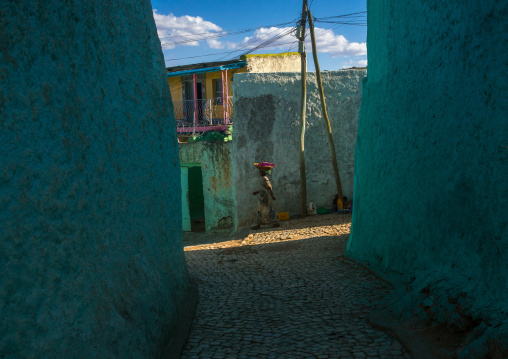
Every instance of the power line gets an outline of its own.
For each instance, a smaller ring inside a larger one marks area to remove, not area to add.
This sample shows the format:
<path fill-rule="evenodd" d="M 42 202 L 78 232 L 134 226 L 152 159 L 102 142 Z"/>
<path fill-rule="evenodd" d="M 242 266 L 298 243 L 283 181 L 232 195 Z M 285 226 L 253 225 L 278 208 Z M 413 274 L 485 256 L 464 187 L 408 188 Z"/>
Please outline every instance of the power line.
<path fill-rule="evenodd" d="M 289 28 L 289 29 L 278 35 L 268 40 L 257 46 L 242 54 L 242 55 L 246 55 L 258 50 L 264 47 L 266 47 L 272 44 L 278 40 L 296 31 L 296 28 Z"/>
<path fill-rule="evenodd" d="M 252 43 L 247 43 L 243 46 L 234 52 L 239 52 L 241 51 L 250 45 L 252 45 L 260 41 L 267 36 L 277 31 L 282 30 L 278 28 L 266 34 L 251 42 Z M 226 56 L 222 57 L 219 60 L 225 57 Z"/>
<path fill-rule="evenodd" d="M 335 24 L 346 25 L 363 26 L 367 26 L 367 23 L 365 22 L 345 22 L 327 21 L 316 21 L 314 22 L 325 23 Z"/>
<path fill-rule="evenodd" d="M 277 31 L 283 30 L 282 32 L 264 42 L 241 54 L 242 55 L 246 55 L 265 47 L 268 47 L 278 40 L 296 31 L 296 27 L 291 27 L 282 29 L 278 28 L 268 33 L 236 50 L 225 52 L 213 53 L 201 55 L 186 57 L 169 59 L 165 60 L 167 62 L 188 59 L 221 55 L 226 55 L 218 59 L 219 61 L 230 54 L 237 53 L 246 48 L 258 42 L 265 37 Z M 368 12 L 364 11 L 359 12 L 334 16 L 319 18 L 314 18 L 314 22 L 321 22 L 323 23 L 338 24 L 331 29 L 332 31 L 337 28 L 344 25 L 349 25 L 366 26 L 366 23 L 360 22 L 358 20 L 363 17 Z M 234 35 L 232 32 L 237 31 L 247 32 L 247 30 L 259 29 L 266 27 L 272 27 L 294 23 L 298 19 L 296 19 L 291 22 L 280 24 L 263 26 L 247 29 L 233 30 L 229 33 L 215 37 L 228 36 L 228 34 Z M 189 39 L 182 42 L 166 43 L 175 45 L 178 44 L 199 41 L 207 38 L 206 36 L 202 39 Z M 278 46 L 289 44 L 293 44 L 297 41 L 293 41 L 280 44 Z M 346 21 L 334 21 L 331 19 L 342 19 Z M 326 34 L 322 34 L 316 37 L 320 38 Z M 208 33 L 202 33 L 204 34 L 211 35 Z"/>
<path fill-rule="evenodd" d="M 179 45 L 188 43 L 193 42 L 198 42 L 203 40 L 212 39 L 228 36 L 236 35 L 244 33 L 251 32 L 258 29 L 269 27 L 278 27 L 283 26 L 294 23 L 294 19 L 292 21 L 280 24 L 268 25 L 257 27 L 245 29 L 226 31 L 215 33 L 205 33 L 204 32 L 202 36 L 198 36 L 194 34 L 190 35 L 180 35 L 183 36 L 196 36 L 191 38 L 172 42 L 164 42 L 165 45 Z M 160 38 L 161 41 L 165 39 L 173 38 L 178 36 L 171 36 L 167 37 Z"/>
<path fill-rule="evenodd" d="M 320 18 L 314 17 L 315 20 L 326 20 L 338 18 L 358 17 L 361 17 L 367 14 L 367 11 L 360 11 L 362 12 L 358 12 L 347 14 L 333 16 Z"/>
<path fill-rule="evenodd" d="M 245 44 L 245 45 L 238 49 L 238 51 L 240 51 L 246 48 L 247 46 L 255 44 L 255 43 L 260 41 L 269 35 L 274 33 L 274 32 L 282 29 L 275 29 L 275 30 L 268 32 L 270 33 L 265 34 L 259 38 L 253 41 L 249 44 L 250 43 Z"/>
<path fill-rule="evenodd" d="M 298 40 L 294 40 L 296 41 L 293 41 L 287 51 L 287 52 L 291 52 L 292 47 L 293 49 L 294 44 L 298 42 Z"/>
<path fill-rule="evenodd" d="M 366 26 L 367 24 L 365 19 L 353 18 L 352 18 L 348 21 L 343 21 L 323 20 L 319 20 L 315 19 L 314 22 L 325 23 L 337 24 L 346 25 L 357 25 Z"/>
<path fill-rule="evenodd" d="M 365 16 L 367 12 L 363 11 L 349 14 L 319 18 L 313 18 L 315 22 L 326 23 L 345 25 L 352 25 L 365 26 L 367 25 L 366 21 Z"/>
<path fill-rule="evenodd" d="M 196 58 L 220 55 L 226 55 L 238 52 L 242 50 L 247 46 L 253 44 L 251 43 L 239 49 L 231 51 L 225 52 L 213 53 L 201 55 L 186 57 L 169 59 L 165 60 L 167 62 L 179 60 Z M 271 41 L 270 43 L 274 42 L 274 38 L 276 40 L 285 36 L 290 33 L 295 31 L 295 28 L 285 28 L 287 30 L 277 36 L 266 41 L 258 46 L 255 47 L 255 49 L 242 54 L 245 55 L 250 53 L 268 45 L 267 42 Z M 269 34 L 282 29 L 277 29 L 265 35 L 266 36 Z M 253 42 L 254 43 L 260 40 L 259 39 Z M 293 42 L 288 42 L 288 44 Z M 280 44 L 283 45 L 285 44 Z"/>
<path fill-rule="evenodd" d="M 251 28 L 247 29 L 242 29 L 226 30 L 222 30 L 217 33 L 223 33 L 248 30 L 253 30 L 266 27 L 281 26 L 289 24 L 294 22 L 296 20 L 295 19 L 288 22 L 279 24 L 269 25 L 265 25 Z M 192 34 L 188 34 L 171 36 L 171 38 L 176 37 L 196 36 L 201 35 L 206 35 L 211 33 L 209 32 L 204 32 L 202 33 Z"/>
<path fill-rule="evenodd" d="M 281 29 L 276 29 L 270 32 L 251 42 L 246 44 L 236 51 L 238 51 L 239 52 L 248 47 L 249 46 L 251 46 L 260 41 L 267 36 L 277 31 L 283 30 L 282 31 L 284 32 L 288 30 L 286 29 L 291 29 L 291 32 L 295 30 L 295 28 L 283 28 Z M 256 46 L 256 47 L 261 46 L 258 48 L 264 47 L 263 45 L 268 41 L 269 41 L 275 38 L 275 37 L 274 37 Z M 281 36 L 282 32 L 276 36 L 277 40 L 278 39 L 284 36 L 286 36 L 286 33 Z M 246 55 L 256 50 L 252 50 L 244 53 L 242 53 L 242 55 Z"/>
<path fill-rule="evenodd" d="M 198 34 L 191 34 L 177 35 L 160 38 L 164 45 L 181 45 L 200 41 L 241 34 L 268 27 L 279 27 L 294 23 L 298 19 L 294 19 L 291 21 L 278 24 L 267 25 L 243 29 L 227 30 L 214 33 L 207 32 Z M 367 12 L 365 11 L 341 15 L 319 18 L 314 18 L 315 23 L 316 22 L 350 25 L 366 26 L 366 22 L 354 22 L 354 20 L 364 20 L 364 17 Z M 181 37 L 191 37 L 191 38 L 170 42 L 162 41 L 166 39 L 172 39 Z M 349 21 L 342 22 L 334 19 L 349 19 Z"/>
<path fill-rule="evenodd" d="M 165 62 L 167 62 L 179 60 L 183 60 L 210 56 L 225 55 L 239 52 L 239 50 L 236 50 L 232 51 L 224 52 L 205 54 L 206 55 L 201 55 L 186 57 L 178 58 L 166 59 Z M 299 40 L 294 40 L 296 41 L 285 42 L 277 45 L 281 46 L 291 44 L 293 44 Z M 326 34 L 321 34 L 316 36 L 318 39 Z M 243 54 L 248 54 L 257 50 L 253 50 Z M 330 30 L 332 30 L 341 26 L 339 25 L 339 26 L 334 27 Z M 306 34 L 308 34 L 309 30 L 308 31 L 307 29 Z M 223 58 L 223 57 L 219 59 L 219 60 Z M 258 49 L 261 48 L 260 46 Z"/>

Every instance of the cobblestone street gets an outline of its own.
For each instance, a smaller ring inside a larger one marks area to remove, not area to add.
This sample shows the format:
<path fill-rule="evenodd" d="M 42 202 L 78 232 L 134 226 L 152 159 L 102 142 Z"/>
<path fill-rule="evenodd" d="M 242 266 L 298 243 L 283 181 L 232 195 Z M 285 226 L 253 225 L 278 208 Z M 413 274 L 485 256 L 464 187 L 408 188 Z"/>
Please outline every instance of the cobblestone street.
<path fill-rule="evenodd" d="M 185 252 L 190 274 L 196 280 L 199 291 L 199 300 L 188 341 L 180 358 L 411 358 L 400 343 L 383 332 L 372 328 L 366 321 L 367 313 L 388 293 L 390 287 L 362 268 L 344 259 L 343 255 L 350 229 L 351 215 L 328 214 L 282 222 L 281 228 L 248 231 L 234 238 L 228 238 L 225 234 L 212 236 L 204 233 L 193 233 L 184 235 Z"/>

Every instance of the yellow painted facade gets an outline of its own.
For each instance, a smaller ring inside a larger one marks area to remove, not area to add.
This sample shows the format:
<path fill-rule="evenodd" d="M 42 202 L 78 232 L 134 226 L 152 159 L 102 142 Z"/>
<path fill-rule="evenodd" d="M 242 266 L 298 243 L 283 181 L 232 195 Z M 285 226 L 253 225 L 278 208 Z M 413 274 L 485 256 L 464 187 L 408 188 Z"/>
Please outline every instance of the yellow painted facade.
<path fill-rule="evenodd" d="M 169 76 L 168 81 L 170 88 L 172 99 L 172 101 L 181 101 L 183 100 L 182 89 L 182 82 L 181 77 L 170 77 Z"/>
<path fill-rule="evenodd" d="M 239 59 L 246 62 L 246 66 L 241 68 L 231 69 L 227 71 L 228 77 L 228 97 L 233 97 L 232 83 L 235 74 L 248 72 L 253 73 L 280 72 L 301 72 L 301 55 L 296 52 L 287 52 L 289 53 L 244 55 Z M 168 77 L 168 81 L 170 88 L 172 97 L 175 107 L 175 116 L 176 120 L 183 120 L 187 111 L 187 122 L 189 119 L 189 110 L 194 107 L 188 103 L 183 101 L 193 99 L 193 76 L 191 75 Z M 197 96 L 199 100 L 209 100 L 218 97 L 222 98 L 222 94 L 216 96 L 215 79 L 222 79 L 222 71 L 220 71 L 201 73 L 196 74 L 198 84 L 197 88 L 200 92 Z M 213 114 L 207 113 L 208 118 L 218 118 L 222 117 L 223 106 L 213 102 L 212 106 L 203 106 L 202 109 L 213 109 Z M 189 95 L 185 99 L 185 83 L 188 82 L 187 89 Z M 185 66 L 180 66 L 176 71 L 186 70 Z M 229 114 L 232 115 L 233 109 L 231 105 L 229 109 Z M 216 66 L 215 62 L 209 67 Z M 175 67 L 171 69 L 175 72 Z"/>
<path fill-rule="evenodd" d="M 211 72 L 199 74 L 197 76 L 198 81 L 204 82 L 205 88 L 203 98 L 210 99 L 215 98 L 215 86 L 214 79 L 222 79 L 222 71 L 214 71 L 216 72 Z M 185 100 L 184 98 L 184 81 L 192 79 L 192 75 L 188 76 L 167 77 L 170 88 L 173 103 L 174 102 Z M 234 75 L 237 73 L 242 73 L 247 72 L 246 66 L 239 69 L 232 69 L 227 71 L 228 79 L 228 96 L 231 97 L 233 96 L 232 84 Z M 183 118 L 183 113 L 175 113 L 176 119 L 179 120 Z M 218 112 L 222 112 L 222 106 L 218 105 L 217 110 Z"/>

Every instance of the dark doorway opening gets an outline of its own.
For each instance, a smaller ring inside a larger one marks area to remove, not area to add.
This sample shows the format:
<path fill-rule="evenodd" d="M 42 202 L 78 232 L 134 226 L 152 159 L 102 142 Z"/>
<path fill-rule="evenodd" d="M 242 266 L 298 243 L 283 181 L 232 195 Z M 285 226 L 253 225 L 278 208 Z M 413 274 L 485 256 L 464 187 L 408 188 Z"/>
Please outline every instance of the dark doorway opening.
<path fill-rule="evenodd" d="M 189 192 L 189 208 L 191 223 L 191 232 L 205 232 L 205 215 L 204 202 L 203 187 L 202 170 L 200 166 L 194 166 L 189 168 L 188 174 Z"/>
<path fill-rule="evenodd" d="M 199 122 L 204 120 L 204 108 L 206 104 L 206 98 L 204 98 L 204 83 L 200 80 L 196 82 L 196 101 L 194 102 L 194 81 L 184 81 L 184 98 L 185 102 L 184 109 L 186 121 L 190 124 L 192 124 L 194 120 L 194 111 L 196 105 L 198 123 Z"/>
<path fill-rule="evenodd" d="M 203 111 L 205 103 L 206 100 L 203 100 L 203 93 L 202 82 L 198 82 L 196 83 L 197 91 L 197 95 L 198 115 L 198 121 L 202 121 L 204 120 Z"/>

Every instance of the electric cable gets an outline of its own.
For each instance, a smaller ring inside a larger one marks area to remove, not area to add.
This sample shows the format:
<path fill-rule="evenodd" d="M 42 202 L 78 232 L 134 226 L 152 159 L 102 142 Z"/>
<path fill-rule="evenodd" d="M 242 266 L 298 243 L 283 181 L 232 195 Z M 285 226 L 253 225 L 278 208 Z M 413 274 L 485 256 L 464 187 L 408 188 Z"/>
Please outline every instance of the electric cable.
<path fill-rule="evenodd" d="M 188 43 L 197 42 L 205 40 L 218 38 L 228 36 L 236 35 L 244 33 L 251 32 L 258 29 L 268 27 L 279 27 L 294 23 L 291 21 L 289 22 L 272 25 L 268 25 L 264 26 L 245 29 L 236 30 L 219 32 L 215 33 L 205 33 L 201 36 L 197 36 L 193 34 L 189 34 L 188 36 L 195 36 L 195 37 L 183 40 L 175 41 L 172 42 L 164 41 L 164 45 L 180 45 Z M 161 42 L 166 39 L 177 37 L 175 36 L 170 36 L 166 37 L 160 38 Z M 185 36 L 184 34 L 180 36 Z"/>
<path fill-rule="evenodd" d="M 168 59 L 165 62 L 221 55 L 226 55 L 219 58 L 217 61 L 222 59 L 228 55 L 240 52 L 242 50 L 258 42 L 267 36 L 277 31 L 282 31 L 282 32 L 260 44 L 241 54 L 242 55 L 246 55 L 274 44 L 275 42 L 288 35 L 296 31 L 296 27 L 290 27 L 288 28 L 278 28 L 245 45 L 238 49 L 231 51 L 215 53 L 178 58 Z M 333 24 L 337 24 L 338 25 L 331 28 L 332 31 L 337 28 L 344 25 L 349 25 L 366 26 L 366 23 L 358 21 L 368 12 L 364 11 L 353 13 L 320 18 L 314 17 L 314 21 L 317 22 Z M 231 30 L 212 34 L 208 33 L 202 33 L 208 35 L 200 39 L 196 38 L 170 43 L 163 43 L 165 44 L 174 45 L 205 40 L 209 38 L 214 38 L 238 34 L 267 27 L 274 27 L 293 23 L 300 19 L 294 19 L 293 21 L 285 23 L 273 25 L 269 25 L 244 29 Z M 298 41 L 293 41 L 280 44 L 278 46 L 289 44 L 293 44 Z M 331 19 L 343 19 L 346 21 L 335 21 Z M 193 36 L 197 34 L 191 35 L 180 35 L 180 37 L 187 36 Z M 316 37 L 318 38 L 323 36 L 326 34 L 324 33 Z M 307 37 L 308 29 L 305 33 L 305 37 Z M 236 58 L 235 56 L 230 59 Z"/>
<path fill-rule="evenodd" d="M 292 33 L 296 32 L 296 28 L 288 28 L 287 30 L 280 34 L 268 40 L 257 46 L 242 54 L 242 55 L 246 55 L 265 47 L 267 47 L 271 45 L 278 40 Z"/>
<path fill-rule="evenodd" d="M 255 40 L 250 43 L 247 43 L 243 46 L 236 50 L 235 52 L 239 52 L 241 51 L 250 45 L 252 45 L 260 41 L 267 36 L 277 31 L 281 30 L 281 28 L 276 28 L 275 30 L 271 31 L 268 33 Z M 224 56 L 217 60 L 220 60 L 226 56 Z M 232 57 L 231 59 L 233 59 Z"/>
<path fill-rule="evenodd" d="M 245 29 L 224 30 L 222 30 L 217 33 L 223 33 L 240 31 L 249 30 L 254 30 L 266 27 L 268 27 L 283 26 L 294 22 L 296 20 L 292 20 L 290 21 L 285 23 L 270 25 L 264 25 L 256 27 Z M 171 38 L 176 37 L 196 36 L 201 35 L 206 35 L 211 33 L 209 32 L 202 32 L 204 33 L 191 34 L 187 34 L 171 36 Z"/>

